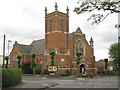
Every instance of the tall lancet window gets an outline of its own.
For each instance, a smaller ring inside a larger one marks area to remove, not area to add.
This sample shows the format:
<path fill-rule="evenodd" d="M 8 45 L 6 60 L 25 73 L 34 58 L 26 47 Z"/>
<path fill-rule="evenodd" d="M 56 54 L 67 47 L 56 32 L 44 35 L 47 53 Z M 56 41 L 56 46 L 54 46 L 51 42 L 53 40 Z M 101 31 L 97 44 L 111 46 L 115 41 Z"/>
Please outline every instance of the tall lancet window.
<path fill-rule="evenodd" d="M 81 52 L 84 56 L 85 50 L 84 52 L 85 48 L 84 44 L 80 39 L 78 40 L 77 40 L 75 48 L 75 54 L 76 56 L 76 52 Z"/>
<path fill-rule="evenodd" d="M 64 30 L 64 21 L 62 19 L 60 22 L 60 31 L 63 32 Z"/>
<path fill-rule="evenodd" d="M 54 31 L 53 30 L 53 22 L 54 21 L 50 20 L 50 32 Z"/>

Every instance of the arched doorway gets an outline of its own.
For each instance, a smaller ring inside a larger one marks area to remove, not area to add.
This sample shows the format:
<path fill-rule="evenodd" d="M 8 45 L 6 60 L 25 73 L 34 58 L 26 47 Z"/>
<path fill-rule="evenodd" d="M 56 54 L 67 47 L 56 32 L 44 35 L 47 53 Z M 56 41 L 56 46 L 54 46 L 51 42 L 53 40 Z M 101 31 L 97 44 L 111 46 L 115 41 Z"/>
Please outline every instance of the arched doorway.
<path fill-rule="evenodd" d="M 80 70 L 80 72 L 82 75 L 86 75 L 86 69 L 85 64 L 81 64 L 79 68 Z"/>

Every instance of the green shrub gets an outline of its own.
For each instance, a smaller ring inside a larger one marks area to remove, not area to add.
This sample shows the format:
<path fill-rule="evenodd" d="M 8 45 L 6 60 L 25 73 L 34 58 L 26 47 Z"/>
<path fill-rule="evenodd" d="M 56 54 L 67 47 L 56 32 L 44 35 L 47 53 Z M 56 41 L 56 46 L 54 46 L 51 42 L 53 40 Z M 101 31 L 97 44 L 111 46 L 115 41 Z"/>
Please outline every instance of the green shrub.
<path fill-rule="evenodd" d="M 113 75 L 118 75 L 118 73 L 114 71 L 108 71 L 107 74 L 108 75 L 112 76 Z"/>
<path fill-rule="evenodd" d="M 22 72 L 25 74 L 32 74 L 33 72 L 32 68 L 30 68 L 31 62 L 26 62 L 22 64 Z"/>
<path fill-rule="evenodd" d="M 69 76 L 71 72 L 68 70 L 66 70 L 66 76 Z"/>
<path fill-rule="evenodd" d="M 18 68 L 3 68 L 2 71 L 2 87 L 6 87 L 14 85 L 20 83 L 22 80 L 22 73 L 20 69 Z"/>
<path fill-rule="evenodd" d="M 48 70 L 46 68 L 43 73 L 46 75 L 48 75 Z"/>
<path fill-rule="evenodd" d="M 42 70 L 37 68 L 35 70 L 35 74 L 41 74 L 42 72 Z"/>

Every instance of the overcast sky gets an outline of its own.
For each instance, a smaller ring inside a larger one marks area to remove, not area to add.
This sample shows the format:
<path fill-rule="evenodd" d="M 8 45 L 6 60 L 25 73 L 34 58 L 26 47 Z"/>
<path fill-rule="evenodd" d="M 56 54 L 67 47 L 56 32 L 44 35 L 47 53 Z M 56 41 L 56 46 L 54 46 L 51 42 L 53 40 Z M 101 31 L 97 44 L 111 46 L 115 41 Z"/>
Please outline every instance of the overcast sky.
<path fill-rule="evenodd" d="M 13 41 L 9 43 L 10 44 L 9 46 L 11 50 L 15 41 L 18 41 L 18 43 L 23 44 L 29 44 L 34 40 L 43 39 L 44 37 L 45 32 L 45 28 L 44 15 L 45 17 L 44 10 L 46 5 L 49 13 L 54 11 L 55 10 L 54 6 L 56 1 L 58 5 L 58 10 L 66 13 L 66 9 L 68 5 L 69 8 L 70 10 L 69 17 L 70 15 L 69 22 L 69 31 L 70 33 L 76 31 L 77 28 L 80 27 L 83 33 L 86 34 L 86 39 L 89 41 L 91 37 L 93 37 L 94 43 L 94 53 L 97 61 L 100 59 L 108 58 L 108 49 L 111 43 L 117 42 L 118 30 L 114 28 L 114 24 L 117 24 L 118 22 L 118 14 L 114 14 L 110 15 L 102 22 L 98 25 L 92 25 L 90 21 L 88 23 L 87 18 L 91 17 L 91 13 L 87 13 L 78 15 L 72 11 L 74 10 L 74 9 L 77 4 L 78 0 L 0 0 L 0 55 L 2 55 L 3 51 L 3 35 L 6 34 L 6 55 L 8 54 L 8 40 L 9 40 Z M 95 12 L 93 13 L 97 13 L 99 12 Z M 104 14 L 107 14 L 105 13 L 101 12 Z"/>

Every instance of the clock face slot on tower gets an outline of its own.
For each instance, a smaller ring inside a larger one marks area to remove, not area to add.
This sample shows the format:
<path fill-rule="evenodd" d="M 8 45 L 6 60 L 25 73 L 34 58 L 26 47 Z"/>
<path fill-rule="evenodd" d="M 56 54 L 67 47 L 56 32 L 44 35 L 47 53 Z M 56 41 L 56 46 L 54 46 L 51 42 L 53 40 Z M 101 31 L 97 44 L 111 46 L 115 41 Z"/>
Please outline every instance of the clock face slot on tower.
<path fill-rule="evenodd" d="M 60 22 L 60 31 L 63 32 L 64 32 L 64 23 L 63 18 Z"/>
<path fill-rule="evenodd" d="M 50 32 L 54 31 L 53 30 L 53 22 L 54 21 L 50 20 Z"/>

